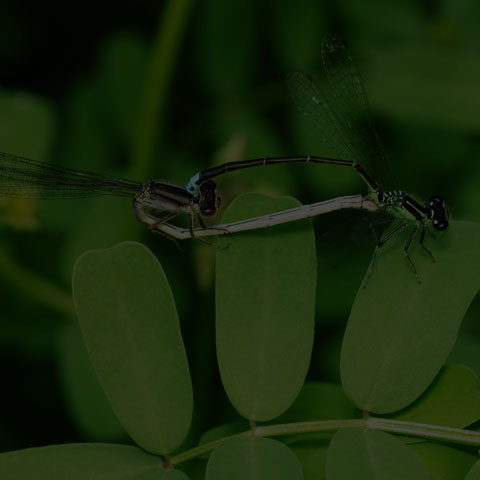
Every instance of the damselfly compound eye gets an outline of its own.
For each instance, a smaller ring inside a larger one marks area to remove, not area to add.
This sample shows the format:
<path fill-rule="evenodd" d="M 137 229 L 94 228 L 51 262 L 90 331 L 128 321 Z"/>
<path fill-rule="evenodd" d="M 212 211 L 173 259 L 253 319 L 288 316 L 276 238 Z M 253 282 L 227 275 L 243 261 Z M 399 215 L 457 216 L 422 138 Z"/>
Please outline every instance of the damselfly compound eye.
<path fill-rule="evenodd" d="M 442 208 L 444 207 L 444 203 L 442 198 L 438 196 L 434 196 L 430 197 L 428 202 L 428 206 L 434 209 Z"/>
<path fill-rule="evenodd" d="M 444 219 L 442 220 L 437 220 L 433 222 L 433 225 L 435 229 L 439 231 L 443 231 L 447 229 L 449 224 L 448 220 Z"/>

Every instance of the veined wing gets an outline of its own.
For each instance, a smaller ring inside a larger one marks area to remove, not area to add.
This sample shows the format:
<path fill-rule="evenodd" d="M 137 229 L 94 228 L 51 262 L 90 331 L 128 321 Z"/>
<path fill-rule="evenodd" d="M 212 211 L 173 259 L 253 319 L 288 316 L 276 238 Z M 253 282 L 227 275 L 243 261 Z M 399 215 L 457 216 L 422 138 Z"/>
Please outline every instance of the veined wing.
<path fill-rule="evenodd" d="M 343 122 L 324 95 L 316 85 L 311 77 L 301 72 L 295 72 L 287 76 L 287 80 L 290 92 L 295 103 L 300 113 L 306 122 L 312 127 L 320 132 L 322 141 L 329 150 L 328 154 L 334 154 L 338 159 L 361 163 L 362 158 L 356 150 L 353 142 L 343 127 Z M 320 155 L 324 152 L 318 152 Z"/>
<path fill-rule="evenodd" d="M 361 77 L 346 43 L 334 38 L 330 38 L 322 44 L 322 58 L 327 79 L 330 89 L 329 101 L 346 137 L 359 156 L 359 163 L 374 180 L 385 189 L 394 189 L 394 182 L 390 167 L 375 127 L 368 100 Z"/>
<path fill-rule="evenodd" d="M 78 198 L 98 195 L 133 196 L 140 189 L 141 183 L 125 180 L 120 178 L 61 167 L 0 152 L 0 196 L 7 197 L 30 198 Z"/>

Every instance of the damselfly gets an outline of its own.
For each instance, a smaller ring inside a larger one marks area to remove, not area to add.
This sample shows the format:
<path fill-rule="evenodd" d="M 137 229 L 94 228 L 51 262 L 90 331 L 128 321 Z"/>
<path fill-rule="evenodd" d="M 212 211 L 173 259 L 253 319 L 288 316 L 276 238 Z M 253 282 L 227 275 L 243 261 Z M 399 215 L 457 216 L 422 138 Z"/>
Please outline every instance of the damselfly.
<path fill-rule="evenodd" d="M 402 220 L 399 226 L 380 240 L 376 247 L 372 261 L 372 268 L 379 248 L 409 225 L 414 225 L 403 249 L 405 257 L 418 278 L 415 266 L 408 253 L 411 244 L 421 227 L 419 243 L 426 252 L 433 258 L 432 254 L 424 245 L 424 239 L 427 227 L 431 224 L 438 232 L 447 229 L 449 215 L 442 199 L 438 196 L 431 196 L 424 205 L 395 186 L 389 165 L 375 129 L 368 102 L 361 78 L 346 43 L 332 38 L 322 44 L 322 60 L 329 88 L 322 92 L 308 75 L 296 72 L 288 77 L 289 87 L 295 102 L 301 114 L 307 122 L 321 132 L 321 139 L 336 157 L 309 156 L 270 158 L 262 158 L 244 161 L 231 162 L 204 170 L 194 175 L 188 183 L 186 189 L 193 195 L 204 182 L 225 173 L 261 165 L 269 165 L 291 163 L 310 163 L 331 164 L 353 168 L 367 184 L 369 191 L 368 198 L 381 209 Z"/>
<path fill-rule="evenodd" d="M 183 228 L 167 223 L 163 223 L 156 226 L 155 229 L 177 239 L 197 238 L 207 236 L 232 234 L 243 231 L 254 230 L 275 226 L 328 213 L 345 209 L 353 209 L 374 212 L 378 210 L 378 206 L 367 197 L 362 195 L 350 195 L 336 198 L 312 204 L 302 206 L 256 217 L 249 218 L 235 222 L 216 225 L 205 228 L 195 228 L 193 232 L 189 229 Z"/>
<path fill-rule="evenodd" d="M 71 169 L 28 159 L 0 152 L 0 196 L 23 198 L 79 198 L 100 195 L 131 197 L 135 214 L 140 221 L 148 225 L 150 229 L 178 239 L 197 238 L 209 235 L 221 235 L 282 224 L 290 221 L 322 214 L 331 211 L 349 208 L 354 209 L 371 210 L 377 208 L 375 204 L 360 195 L 343 197 L 315 204 L 303 206 L 277 213 L 207 228 L 202 220 L 202 216 L 211 217 L 220 206 L 220 198 L 216 193 L 216 184 L 211 180 L 203 182 L 193 195 L 180 186 L 157 181 L 137 182 L 117 177 Z M 167 222 L 182 212 L 190 214 L 189 229 L 184 229 Z M 195 229 L 194 218 L 198 217 L 201 227 Z"/>
<path fill-rule="evenodd" d="M 0 196 L 24 198 L 77 198 L 106 195 L 132 198 L 133 209 L 138 219 L 153 230 L 183 212 L 190 214 L 190 232 L 193 237 L 195 215 L 199 218 L 200 224 L 204 227 L 202 216 L 212 216 L 216 211 L 221 201 L 217 195 L 214 181 L 204 181 L 195 194 L 190 194 L 183 188 L 175 185 L 157 181 L 137 182 L 117 177 L 71 169 L 24 158 L 0 152 Z"/>

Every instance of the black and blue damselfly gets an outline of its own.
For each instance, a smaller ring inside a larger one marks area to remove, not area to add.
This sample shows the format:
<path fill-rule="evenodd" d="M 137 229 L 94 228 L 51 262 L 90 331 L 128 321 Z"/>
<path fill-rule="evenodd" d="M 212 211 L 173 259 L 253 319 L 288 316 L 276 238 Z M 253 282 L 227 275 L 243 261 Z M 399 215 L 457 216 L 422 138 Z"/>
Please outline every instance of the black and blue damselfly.
<path fill-rule="evenodd" d="M 335 156 L 335 158 L 317 156 L 275 157 L 232 162 L 204 170 L 194 175 L 188 183 L 186 188 L 189 193 L 195 193 L 204 182 L 225 173 L 256 166 L 292 163 L 310 163 L 331 164 L 353 168 L 367 184 L 369 192 L 367 197 L 381 209 L 401 220 L 400 226 L 386 235 L 377 243 L 372 262 L 372 269 L 379 248 L 410 225 L 414 226 L 403 248 L 405 257 L 419 281 L 415 266 L 408 252 L 413 240 L 420 231 L 419 243 L 433 260 L 432 254 L 424 245 L 425 234 L 429 225 L 438 231 L 446 230 L 449 223 L 449 214 L 442 199 L 438 196 L 431 196 L 424 205 L 395 185 L 387 159 L 375 128 L 362 80 L 347 44 L 336 39 L 330 39 L 322 44 L 322 60 L 329 88 L 322 92 L 309 76 L 301 73 L 294 73 L 288 77 L 289 88 L 296 104 L 303 118 L 320 133 L 322 141 Z"/>
<path fill-rule="evenodd" d="M 190 213 L 190 234 L 194 236 L 194 221 L 196 215 L 202 224 L 201 216 L 212 216 L 216 211 L 220 203 L 213 181 L 204 182 L 195 194 L 190 194 L 183 187 L 158 181 L 138 182 L 108 175 L 72 169 L 4 153 L 0 153 L 0 197 L 27 198 L 46 198 L 55 199 L 78 198 L 105 195 L 131 198 L 135 214 L 140 221 L 148 225 L 150 229 L 162 231 L 161 227 L 180 213 Z"/>

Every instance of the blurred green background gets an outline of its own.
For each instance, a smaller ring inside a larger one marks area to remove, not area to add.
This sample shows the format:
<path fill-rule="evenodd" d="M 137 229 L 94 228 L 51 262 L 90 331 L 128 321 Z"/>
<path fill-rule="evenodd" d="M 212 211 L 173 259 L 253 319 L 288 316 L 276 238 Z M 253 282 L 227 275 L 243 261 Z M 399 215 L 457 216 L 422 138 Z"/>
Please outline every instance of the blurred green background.
<path fill-rule="evenodd" d="M 139 181 L 157 179 L 183 185 L 197 170 L 225 162 L 265 156 L 326 153 L 317 132 L 310 130 L 295 111 L 285 85 L 285 75 L 291 71 L 321 72 L 320 47 L 325 34 L 333 33 L 348 40 L 364 80 L 378 128 L 399 185 L 424 200 L 433 193 L 445 198 L 455 219 L 480 220 L 480 56 L 479 3 L 474 0 L 415 1 L 345 0 L 334 2 L 311 0 L 278 0 L 274 2 L 203 0 L 119 2 L 74 2 L 58 10 L 40 3 L 6 0 L 0 4 L 0 151 L 70 167 L 119 175 Z M 201 432 L 222 422 L 236 419 L 220 385 L 215 359 L 213 278 L 215 249 L 196 241 L 175 242 L 151 233 L 135 219 L 128 199 L 100 197 L 82 200 L 44 201 L 0 199 L 0 350 L 2 369 L 2 388 L 0 398 L 0 451 L 75 441 L 126 441 L 94 378 L 78 333 L 70 295 L 72 267 L 77 257 L 87 249 L 107 247 L 124 240 L 141 240 L 155 252 L 169 277 L 177 303 L 194 382 L 196 409 L 190 442 L 195 442 Z M 361 216 L 345 213 L 314 220 L 318 245 L 317 337 L 309 379 L 338 381 L 338 362 L 343 330 L 356 292 L 370 260 L 375 242 Z M 224 206 L 239 193 L 252 191 L 294 196 L 305 203 L 366 191 L 352 171 L 325 166 L 299 165 L 260 168 L 225 176 L 218 183 Z M 478 302 L 473 303 L 451 359 L 469 364 L 480 374 Z"/>

